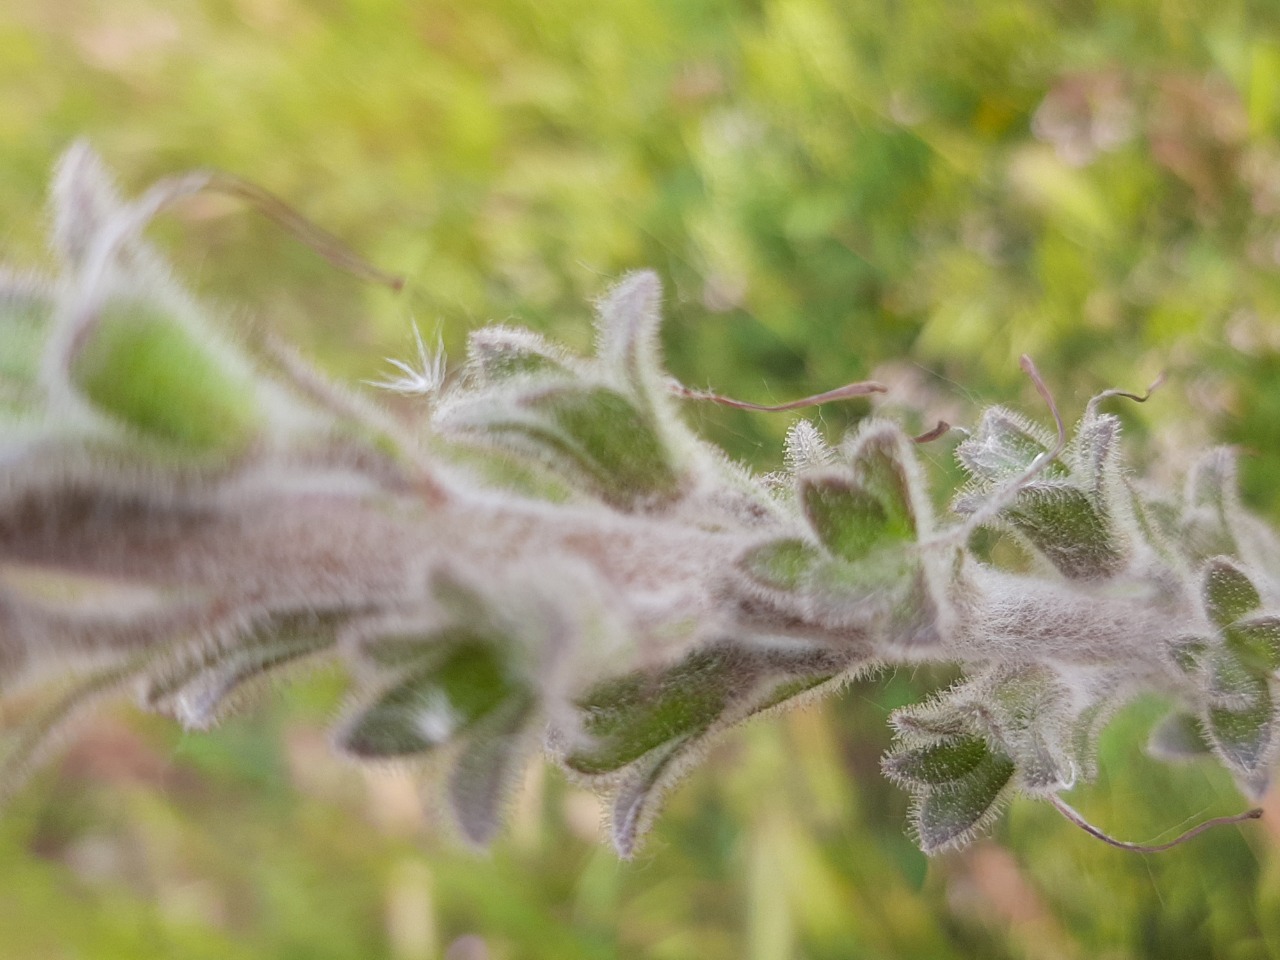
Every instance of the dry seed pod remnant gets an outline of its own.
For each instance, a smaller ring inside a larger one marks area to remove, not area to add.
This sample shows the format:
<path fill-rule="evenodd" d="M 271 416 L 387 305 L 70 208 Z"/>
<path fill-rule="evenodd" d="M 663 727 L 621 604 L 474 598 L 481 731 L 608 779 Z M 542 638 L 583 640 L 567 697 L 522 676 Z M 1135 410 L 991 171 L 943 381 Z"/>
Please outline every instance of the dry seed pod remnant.
<path fill-rule="evenodd" d="M 1216 449 L 1193 467 L 1182 492 L 1149 491 L 1121 462 L 1119 422 L 1092 402 L 1069 438 L 1050 400 L 1057 435 L 1002 407 L 987 410 L 956 452 L 969 478 L 945 518 L 935 516 L 913 440 L 894 423 L 873 418 L 833 447 L 805 420 L 791 428 L 782 476 L 756 477 L 691 432 L 676 408 L 691 392 L 663 373 L 658 350 L 660 284 L 651 272 L 628 275 L 598 302 L 596 355 L 580 358 L 528 330 L 495 325 L 473 333 L 465 361 L 451 368 L 425 346 L 381 385 L 419 397 L 422 418 L 412 428 L 319 374 L 285 349 L 252 357 L 178 287 L 139 234 L 165 204 L 200 189 L 220 189 L 244 197 L 341 266 L 385 280 L 270 196 L 223 175 L 197 174 L 163 181 L 133 203 L 120 199 L 95 154 L 77 145 L 60 162 L 52 191 L 58 276 L 0 272 L 0 695 L 27 705 L 0 735 L 0 791 L 10 794 L 60 731 L 105 697 L 125 694 L 191 728 L 209 728 L 265 679 L 321 658 L 345 663 L 353 684 L 333 747 L 357 760 L 410 762 L 440 754 L 444 796 L 463 835 L 481 845 L 496 834 L 507 795 L 538 748 L 611 799 L 613 844 L 629 857 L 654 819 L 660 799 L 722 732 L 756 715 L 805 703 L 883 665 L 936 661 L 959 665 L 964 680 L 891 718 L 899 740 L 882 767 L 914 797 L 912 830 L 930 854 L 969 842 L 1015 793 L 1047 800 L 1095 834 L 1058 795 L 1093 775 L 1098 729 L 1127 700 L 1154 691 L 1176 706 L 1151 739 L 1153 753 L 1171 759 L 1211 754 L 1252 798 L 1264 792 L 1278 747 L 1276 671 L 1280 664 L 1280 539 L 1236 502 L 1232 454 Z M 973 546 L 980 527 L 1017 540 L 1034 560 L 1023 569 L 1006 569 Z M 816 400 L 878 389 L 857 384 Z"/>

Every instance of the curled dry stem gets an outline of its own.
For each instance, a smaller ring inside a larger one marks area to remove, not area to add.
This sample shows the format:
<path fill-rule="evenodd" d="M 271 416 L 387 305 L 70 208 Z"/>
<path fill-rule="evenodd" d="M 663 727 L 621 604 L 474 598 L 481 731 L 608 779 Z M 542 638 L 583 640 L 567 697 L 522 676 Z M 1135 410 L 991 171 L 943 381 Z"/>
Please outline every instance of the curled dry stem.
<path fill-rule="evenodd" d="M 911 438 L 913 443 L 918 444 L 923 444 L 931 442 L 940 438 L 948 433 L 953 429 L 952 425 L 943 420 L 939 420 L 933 428 L 925 432 Z"/>
<path fill-rule="evenodd" d="M 874 394 L 887 392 L 887 387 L 875 381 L 855 382 L 817 394 L 775 405 L 764 405 L 723 396 L 710 391 L 695 390 L 673 380 L 669 382 L 670 393 L 682 398 L 716 403 L 736 409 L 761 412 L 785 412 Z"/>
<path fill-rule="evenodd" d="M 362 280 L 400 292 L 405 284 L 405 277 L 381 270 L 354 252 L 339 239 L 301 214 L 282 200 L 256 184 L 228 173 L 215 171 L 206 173 L 205 189 L 242 200 L 314 251 L 332 265 Z"/>
<path fill-rule="evenodd" d="M 1073 808 L 1059 797 L 1053 795 L 1050 799 L 1055 808 L 1068 820 L 1092 836 L 1114 847 L 1138 853 L 1158 853 L 1166 851 L 1191 840 L 1214 827 L 1230 825 L 1261 818 L 1264 811 L 1260 808 L 1254 808 L 1239 814 L 1214 818 L 1204 821 L 1181 834 L 1172 840 L 1164 843 L 1151 845 L 1118 840 L 1112 837 L 1099 828 L 1091 824 Z"/>
<path fill-rule="evenodd" d="M 101 298 L 110 287 L 102 282 L 110 265 L 128 243 L 136 239 L 155 217 L 179 201 L 206 192 L 220 193 L 244 201 L 335 267 L 362 280 L 387 287 L 396 292 L 403 290 L 405 278 L 382 271 L 354 252 L 335 236 L 307 218 L 267 190 L 239 177 L 219 171 L 193 171 L 158 180 L 118 216 L 106 224 L 91 247 L 79 279 L 80 301 L 75 308 L 73 321 L 68 327 L 61 349 L 53 352 L 65 369 L 71 364 L 91 334 L 101 314 Z"/>
<path fill-rule="evenodd" d="M 1148 401 L 1155 391 L 1163 385 L 1166 379 L 1166 373 L 1162 370 L 1153 382 L 1149 384 L 1141 395 L 1113 388 L 1103 391 L 1091 399 L 1086 407 L 1086 417 L 1095 417 L 1098 406 L 1104 401 L 1113 397 L 1120 397 L 1131 400 L 1137 403 L 1144 403 Z"/>

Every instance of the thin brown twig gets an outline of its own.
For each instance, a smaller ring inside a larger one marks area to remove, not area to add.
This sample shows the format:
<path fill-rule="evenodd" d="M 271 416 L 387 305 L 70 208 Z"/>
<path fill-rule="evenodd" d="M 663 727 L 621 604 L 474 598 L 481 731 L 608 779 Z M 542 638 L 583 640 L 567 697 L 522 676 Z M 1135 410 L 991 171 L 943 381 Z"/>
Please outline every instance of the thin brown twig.
<path fill-rule="evenodd" d="M 397 292 L 403 289 L 405 278 L 382 271 L 354 252 L 335 236 L 308 219 L 270 192 L 246 180 L 224 172 L 199 170 L 160 179 L 124 210 L 122 215 L 107 225 L 97 238 L 81 278 L 84 294 L 63 337 L 62 349 L 51 351 L 64 366 L 70 364 L 94 329 L 101 313 L 101 278 L 120 249 L 137 237 L 157 215 L 181 200 L 205 192 L 218 192 L 244 201 L 334 266 L 362 280 L 386 286 Z"/>
<path fill-rule="evenodd" d="M 737 409 L 761 412 L 784 412 L 888 391 L 884 385 L 874 381 L 855 382 L 830 390 L 796 400 L 774 405 L 759 404 L 723 396 L 710 391 L 695 390 L 675 381 L 669 381 L 669 391 L 680 398 L 712 402 Z"/>
<path fill-rule="evenodd" d="M 1059 411 L 1054 398 L 1044 381 L 1034 362 L 1028 354 L 1023 354 L 1020 358 L 1020 366 L 1024 373 L 1030 378 L 1038 393 L 1049 409 L 1054 419 L 1057 432 L 1057 442 L 1055 446 L 1044 458 L 1043 462 L 1046 463 L 1056 458 L 1065 448 L 1067 441 L 1067 433 L 1065 423 Z"/>
<path fill-rule="evenodd" d="M 1099 840 L 1117 848 L 1140 853 L 1158 853 L 1166 851 L 1193 839 L 1211 828 L 1239 823 L 1250 820 L 1258 820 L 1263 814 L 1262 808 L 1254 808 L 1237 815 L 1218 817 L 1207 820 L 1188 830 L 1171 841 L 1154 845 L 1134 843 L 1115 839 L 1090 823 L 1078 812 L 1059 797 L 1055 795 L 1050 798 L 1051 803 L 1065 818 Z"/>
<path fill-rule="evenodd" d="M 912 438 L 912 442 L 916 444 L 922 444 L 931 442 L 943 436 L 952 430 L 952 426 L 944 420 L 939 420 L 934 428 L 927 431 Z"/>
<path fill-rule="evenodd" d="M 1117 389 L 1104 390 L 1089 401 L 1086 408 L 1086 416 L 1093 416 L 1101 402 L 1113 397 L 1121 397 L 1139 403 L 1146 403 L 1157 389 L 1163 385 L 1166 379 L 1166 373 L 1163 370 L 1141 395 Z"/>
<path fill-rule="evenodd" d="M 219 171 L 210 171 L 205 189 L 237 198 L 245 202 L 310 248 L 332 265 L 360 279 L 388 287 L 398 293 L 404 288 L 405 278 L 379 269 L 353 251 L 336 236 L 314 223 L 282 200 L 258 185 L 234 175 Z"/>

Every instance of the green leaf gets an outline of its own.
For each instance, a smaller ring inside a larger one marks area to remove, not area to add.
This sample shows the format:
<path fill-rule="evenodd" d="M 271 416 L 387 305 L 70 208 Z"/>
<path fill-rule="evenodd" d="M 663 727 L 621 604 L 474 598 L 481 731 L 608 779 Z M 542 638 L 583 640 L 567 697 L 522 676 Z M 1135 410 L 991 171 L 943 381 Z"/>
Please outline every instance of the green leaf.
<path fill-rule="evenodd" d="M 890 717 L 891 724 L 900 735 L 917 738 L 932 739 L 948 739 L 972 735 L 973 721 L 971 710 L 957 701 L 955 695 L 947 693 L 930 700 L 898 709 Z"/>
<path fill-rule="evenodd" d="M 1206 691 L 1210 705 L 1232 709 L 1241 709 L 1252 704 L 1258 692 L 1258 686 L 1262 679 L 1256 670 L 1244 662 L 1234 650 L 1223 646 L 1211 647 L 1204 659 L 1207 683 Z"/>
<path fill-rule="evenodd" d="M 878 500 L 885 513 L 887 526 L 902 538 L 916 539 L 921 518 L 916 513 L 923 498 L 912 479 L 913 457 L 909 442 L 896 425 L 884 423 L 872 423 L 862 431 L 852 445 L 850 458 L 858 484 Z"/>
<path fill-rule="evenodd" d="M 1245 664 L 1260 674 L 1269 674 L 1280 668 L 1280 617 L 1263 616 L 1243 621 L 1238 621 L 1223 631 L 1228 646 L 1237 653 Z"/>
<path fill-rule="evenodd" d="M 1200 723 L 1195 717 L 1185 713 L 1177 712 L 1168 715 L 1153 729 L 1147 747 L 1149 753 L 1158 759 L 1170 762 L 1186 761 L 1207 756 L 1211 753 L 1212 748 L 1205 736 Z"/>
<path fill-rule="evenodd" d="M 798 491 L 806 518 L 820 541 L 832 554 L 846 560 L 859 560 L 885 544 L 905 543 L 912 539 L 914 531 L 904 518 L 891 516 L 879 499 L 846 473 L 833 471 L 805 473 L 798 481 Z"/>
<path fill-rule="evenodd" d="M 444 648 L 439 659 L 428 666 L 409 670 L 345 724 L 337 739 L 339 747 L 360 758 L 407 756 L 422 753 L 449 742 L 468 731 L 513 696 L 528 695 L 507 674 L 498 651 L 485 643 L 465 643 Z"/>
<path fill-rule="evenodd" d="M 641 840 L 650 827 L 663 798 L 684 770 L 690 750 L 697 742 L 697 738 L 681 738 L 653 752 L 626 772 L 615 793 L 611 819 L 613 844 L 619 856 L 627 860 L 633 856 Z"/>
<path fill-rule="evenodd" d="M 557 503 L 567 502 L 579 494 L 558 472 L 542 463 L 519 455 L 511 450 L 475 442 L 475 438 L 458 439 L 436 436 L 431 438 L 431 451 L 447 462 L 460 468 L 486 487 L 513 492 L 534 499 Z"/>
<path fill-rule="evenodd" d="M 920 798 L 914 811 L 914 824 L 921 847 L 925 853 L 930 854 L 966 843 L 996 815 L 997 804 L 1015 772 L 1015 765 L 1009 758 L 990 752 L 966 777 L 943 786 L 928 789 Z"/>
<path fill-rule="evenodd" d="M 738 567 L 754 581 L 772 589 L 788 592 L 800 589 L 804 584 L 806 576 L 815 565 L 822 560 L 822 555 L 809 542 L 797 538 L 773 541 L 751 549 L 738 561 Z"/>
<path fill-rule="evenodd" d="M 1182 636 L 1168 642 L 1168 648 L 1170 656 L 1179 669 L 1190 676 L 1198 672 L 1204 662 L 1210 647 L 1210 640 L 1204 637 L 1194 636 Z"/>
<path fill-rule="evenodd" d="M 227 702 L 248 684 L 319 653 L 332 649 L 344 617 L 306 612 L 273 616 L 251 631 L 235 637 L 225 645 L 210 645 L 180 652 L 168 662 L 151 668 L 141 696 L 142 705 L 149 709 L 173 715 L 188 729 L 208 729 L 225 711 Z"/>
<path fill-rule="evenodd" d="M 1014 761 L 1018 769 L 1019 783 L 1024 790 L 1036 792 L 1055 792 L 1074 779 L 1073 755 L 1076 751 L 1075 705 L 1073 696 L 1057 673 L 1047 666 L 998 667 L 979 689 L 981 708 L 1001 747 Z"/>
<path fill-rule="evenodd" d="M 573 374 L 564 351 L 532 331 L 502 326 L 490 326 L 474 332 L 468 337 L 468 368 L 473 378 L 485 385 L 500 383 L 518 377 L 551 375 L 571 378 Z"/>
<path fill-rule="evenodd" d="M 1215 557 L 1209 561 L 1204 570 L 1202 592 L 1206 612 L 1211 621 L 1220 628 L 1224 628 L 1259 608 L 1262 600 L 1253 584 L 1234 562 L 1225 557 Z"/>
<path fill-rule="evenodd" d="M 1000 407 L 993 407 L 985 411 L 975 432 L 957 447 L 956 455 L 960 463 L 975 479 L 996 482 L 1012 478 L 1024 472 L 1038 456 L 1047 455 L 1052 447 L 1052 439 L 1045 432 L 1017 414 Z M 1061 474 L 1065 472 L 1057 463 L 1046 469 L 1048 475 Z"/>
<path fill-rule="evenodd" d="M 569 441 L 565 448 L 578 453 L 584 465 L 590 468 L 608 499 L 619 505 L 631 505 L 637 500 L 666 500 L 678 493 L 679 480 L 651 423 L 622 395 L 606 388 L 551 390 L 532 399 L 525 405 L 546 415 Z"/>
<path fill-rule="evenodd" d="M 1275 708 L 1270 690 L 1266 680 L 1255 681 L 1253 702 L 1249 706 L 1237 709 L 1215 707 L 1208 710 L 1206 728 L 1208 737 L 1216 752 L 1229 767 L 1246 776 L 1260 772 L 1270 761 L 1275 722 L 1274 718 Z"/>
<path fill-rule="evenodd" d="M 529 727 L 536 713 L 534 697 L 517 691 L 489 715 L 477 721 L 449 776 L 446 793 L 453 815 L 464 835 L 473 844 L 484 846 L 491 842 L 500 825 L 502 805 L 518 784 L 530 749 L 534 743 Z"/>
<path fill-rule="evenodd" d="M 912 620 L 912 608 L 928 601 L 921 594 L 920 564 L 917 557 L 886 552 L 858 561 L 825 558 L 813 567 L 806 579 L 805 592 L 813 617 L 823 622 L 850 623 L 883 619 L 886 614 L 893 613 L 900 619 Z"/>
<path fill-rule="evenodd" d="M 1059 483 L 1035 483 L 1023 489 L 1015 501 L 1002 515 L 1067 578 L 1078 580 L 1100 579 L 1114 574 L 1123 566 L 1124 556 L 1110 520 L 1101 504 L 1080 488 Z"/>
<path fill-rule="evenodd" d="M 928 787 L 951 783 L 973 774 L 989 757 L 990 751 L 986 742 L 982 738 L 970 735 L 953 738 L 922 747 L 894 750 L 883 759 L 882 767 L 886 776 L 900 785 Z"/>
<path fill-rule="evenodd" d="M 1098 772 L 1097 755 L 1100 730 L 1106 721 L 1122 703 L 1115 689 L 1118 683 L 1094 692 L 1092 701 L 1080 709 L 1070 724 L 1069 734 L 1070 758 L 1075 767 L 1076 777 L 1081 780 L 1090 780 L 1096 777 Z"/>
<path fill-rule="evenodd" d="M 526 392 L 477 416 L 464 416 L 461 427 L 483 439 L 498 440 L 536 456 L 575 485 L 587 489 L 619 509 L 637 509 L 666 503 L 680 494 L 681 481 L 652 423 L 625 396 L 607 387 L 572 384 L 560 384 Z"/>
<path fill-rule="evenodd" d="M 598 356 L 605 365 L 618 374 L 623 382 L 632 389 L 637 400 L 647 404 L 652 403 L 662 375 L 658 351 L 658 331 L 660 320 L 661 283 L 652 271 L 640 271 L 629 274 L 617 283 L 597 305 Z"/>
<path fill-rule="evenodd" d="M 656 675 L 635 673 L 605 682 L 588 693 L 577 705 L 583 714 L 584 730 L 592 742 L 573 751 L 564 761 L 570 769 L 583 774 L 598 775 L 616 771 L 666 743 L 704 733 L 724 711 L 734 693 L 752 685 L 759 672 L 749 659 L 731 648 L 719 647 L 693 653 L 674 667 Z"/>
<path fill-rule="evenodd" d="M 360 651 L 381 667 L 397 669 L 409 669 L 426 664 L 433 664 L 439 660 L 442 649 L 490 644 L 496 639 L 490 632 L 465 624 L 421 633 L 408 631 L 381 633 L 365 642 Z"/>
<path fill-rule="evenodd" d="M 611 820 L 614 845 L 621 857 L 630 858 L 651 824 L 666 793 L 696 761 L 706 744 L 718 733 L 730 728 L 723 718 L 727 709 L 732 711 L 731 720 L 742 721 L 776 707 L 796 697 L 805 697 L 835 678 L 837 672 L 850 667 L 848 657 L 823 649 L 756 651 L 725 650 L 736 663 L 737 682 L 729 685 L 736 695 L 717 715 L 703 714 L 699 720 L 681 725 L 683 732 L 664 740 L 662 734 L 655 734 L 649 742 L 657 744 L 618 769 Z M 637 740 L 633 742 L 634 749 L 645 749 Z"/>
<path fill-rule="evenodd" d="M 1114 416 L 1107 413 L 1085 418 L 1079 426 L 1072 444 L 1071 460 L 1075 468 L 1073 473 L 1079 481 L 1086 483 L 1091 492 L 1100 493 L 1104 488 L 1109 475 L 1116 471 L 1118 463 L 1118 450 L 1120 435 L 1120 420 Z"/>
<path fill-rule="evenodd" d="M 835 678 L 836 674 L 832 672 L 824 672 L 824 668 L 816 666 L 814 673 L 780 681 L 767 692 L 751 709 L 751 715 L 763 713 L 799 697 L 803 697 Z M 841 664 L 841 668 L 848 668 L 851 664 Z"/>
<path fill-rule="evenodd" d="M 189 329 L 151 302 L 135 299 L 110 301 L 72 365 L 72 376 L 87 398 L 104 413 L 165 444 L 197 454 L 233 454 L 247 447 L 257 433 L 258 423 L 253 384 L 238 373 L 230 370 Z"/>
<path fill-rule="evenodd" d="M 1235 453 L 1228 448 L 1220 447 L 1211 450 L 1194 465 L 1187 479 L 1181 542 L 1195 558 L 1208 558 L 1217 555 L 1234 555 L 1238 553 L 1238 544 L 1231 528 L 1230 515 L 1235 508 L 1234 495 L 1237 483 Z"/>
<path fill-rule="evenodd" d="M 1165 562 L 1178 563 L 1182 559 L 1178 546 L 1182 540 L 1181 509 L 1174 503 L 1148 496 L 1129 487 L 1129 500 L 1138 529 L 1146 542 Z"/>

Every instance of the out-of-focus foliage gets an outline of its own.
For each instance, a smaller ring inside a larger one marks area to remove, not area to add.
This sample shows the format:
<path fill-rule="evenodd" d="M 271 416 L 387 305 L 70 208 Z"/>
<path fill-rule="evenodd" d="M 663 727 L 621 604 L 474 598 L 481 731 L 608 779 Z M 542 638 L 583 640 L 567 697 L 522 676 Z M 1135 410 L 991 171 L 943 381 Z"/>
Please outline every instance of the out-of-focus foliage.
<path fill-rule="evenodd" d="M 407 3 L 282 0 L 11 2 L 0 8 L 0 261 L 28 262 L 41 243 L 39 200 L 50 160 L 85 133 L 135 188 L 168 171 L 209 164 L 249 176 L 290 200 L 382 265 L 412 277 L 406 299 L 360 289 L 228 204 L 192 201 L 159 237 L 207 296 L 257 307 L 242 329 L 282 333 L 346 378 L 377 377 L 382 356 L 407 354 L 409 313 L 456 345 L 471 325 L 511 316 L 571 341 L 585 329 L 583 301 L 624 270 L 650 265 L 669 283 L 667 351 L 681 379 L 760 400 L 814 391 L 875 372 L 927 418 L 970 422 L 978 404 L 1024 392 L 1014 358 L 1030 351 L 1070 411 L 1102 386 L 1140 387 L 1163 368 L 1171 380 L 1148 406 L 1123 411 L 1132 432 L 1184 451 L 1211 435 L 1243 444 L 1246 497 L 1275 517 L 1280 498 L 1280 10 L 1263 0 L 919 3 L 510 0 Z M 7 957 L 404 958 L 481 956 L 458 937 L 478 934 L 491 957 L 1264 957 L 1280 951 L 1280 797 L 1259 830 L 1220 832 L 1159 858 L 1137 858 L 1091 842 L 1041 805 L 1015 804 L 992 842 L 927 863 L 896 826 L 907 801 L 878 774 L 887 712 L 948 678 L 921 676 L 857 687 L 830 708 L 767 723 L 734 741 L 676 794 L 641 863 L 622 866 L 593 842 L 594 802 L 547 774 L 525 787 L 512 830 L 490 859 L 474 859 L 441 840 L 402 781 L 334 766 L 317 731 L 331 716 L 336 693 L 318 682 L 282 712 L 258 712 L 211 736 L 184 739 L 130 717 L 94 726 L 0 825 L 0 939 Z M 1231 812 L 1238 802 L 1228 777 L 1200 767 L 1165 768 L 1139 756 L 1159 703 L 1133 708 L 1103 738 L 1102 777 L 1078 806 L 1119 835 L 1146 839 L 1194 815 Z M 776 456 L 787 418 L 703 413 L 715 438 L 759 465 Z M 862 410 L 825 412 L 833 430 Z"/>

